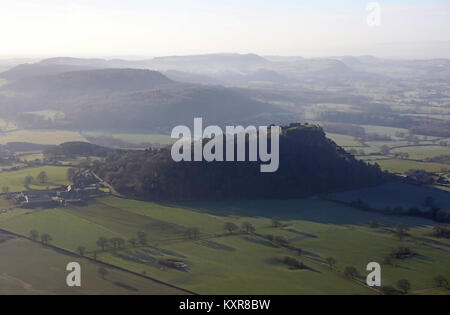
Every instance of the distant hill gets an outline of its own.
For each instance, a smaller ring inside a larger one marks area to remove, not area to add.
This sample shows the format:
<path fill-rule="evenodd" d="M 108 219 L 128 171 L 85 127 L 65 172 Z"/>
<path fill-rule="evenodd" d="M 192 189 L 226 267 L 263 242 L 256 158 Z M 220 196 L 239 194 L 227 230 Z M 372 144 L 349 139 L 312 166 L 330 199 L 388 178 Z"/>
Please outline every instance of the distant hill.
<path fill-rule="evenodd" d="M 275 85 L 291 87 L 295 83 L 309 78 L 339 81 L 343 79 L 352 81 L 380 79 L 380 72 L 375 68 L 385 60 L 367 56 L 354 57 L 350 56 L 323 58 L 282 57 L 274 56 L 264 57 L 254 54 L 213 54 L 157 57 L 152 59 L 133 60 L 115 59 L 86 59 L 66 57 L 61 57 L 46 59 L 36 64 L 27 65 L 30 73 L 55 74 L 65 72 L 63 67 L 68 67 L 68 71 L 86 68 L 95 69 L 115 68 L 142 69 L 150 69 L 162 72 L 175 81 L 198 84 L 236 86 L 259 86 L 266 89 Z M 26 73 L 20 69 L 16 69 L 21 73 L 23 77 Z"/>
<path fill-rule="evenodd" d="M 152 59 L 150 63 L 153 68 L 163 70 L 174 69 L 187 71 L 189 68 L 196 72 L 204 71 L 209 69 L 209 72 L 238 69 L 243 70 L 247 70 L 252 68 L 266 65 L 270 63 L 270 62 L 262 57 L 255 54 L 207 54 L 205 55 L 177 56 L 159 57 Z"/>
<path fill-rule="evenodd" d="M 146 129 L 154 131 L 168 132 L 175 126 L 181 124 L 191 124 L 194 117 L 203 117 L 206 123 L 223 125 L 227 123 L 236 124 L 250 121 L 256 124 L 263 116 L 266 121 L 274 119 L 273 115 L 286 112 L 276 106 L 256 100 L 252 97 L 236 89 L 231 89 L 219 86 L 207 86 L 175 82 L 159 72 L 140 69 L 110 69 L 68 72 L 54 75 L 28 77 L 14 81 L 0 88 L 0 91 L 13 96 L 0 98 L 0 105 L 9 106 L 9 112 L 18 110 L 16 120 L 20 118 L 21 125 L 45 128 L 59 127 L 77 129 L 81 128 L 92 129 L 110 128 L 117 129 Z M 31 115 L 21 116 L 20 112 L 31 112 L 41 110 L 56 110 L 64 113 L 62 121 L 50 121 Z"/>
<path fill-rule="evenodd" d="M 0 77 L 6 79 L 10 81 L 14 81 L 32 77 L 54 75 L 60 74 L 66 72 L 80 71 L 87 70 L 91 70 L 95 68 L 88 66 L 57 64 L 32 63 L 34 64 L 22 64 L 17 66 L 2 73 L 0 73 Z"/>
<path fill-rule="evenodd" d="M 225 199 L 278 199 L 301 198 L 317 194 L 358 187 L 369 186 L 383 182 L 383 174 L 378 166 L 368 165 L 364 161 L 359 161 L 326 137 L 322 129 L 316 126 L 284 126 L 280 141 L 280 165 L 278 171 L 273 173 L 260 173 L 260 162 L 191 162 L 183 161 L 178 163 L 173 161 L 170 154 L 170 149 L 141 152 L 130 152 L 110 158 L 107 162 L 98 165 L 93 169 L 97 174 L 110 183 L 121 193 L 139 198 L 168 200 Z"/>
<path fill-rule="evenodd" d="M 18 152 L 25 152 L 38 151 L 50 149 L 54 147 L 55 146 L 49 145 L 44 145 L 31 143 L 21 142 L 10 142 L 4 145 L 0 145 L 0 151 L 4 150 L 15 153 Z"/>
<path fill-rule="evenodd" d="M 97 70 L 66 72 L 55 75 L 44 75 L 37 77 L 28 77 L 14 82 L 5 87 L 7 89 L 31 93 L 52 95 L 59 94 L 71 94 L 75 93 L 79 95 L 95 91 L 125 92 L 143 90 L 154 88 L 160 85 L 168 84 L 174 82 L 160 73 L 155 71 L 135 69 L 102 69 Z M 63 68 L 68 66 L 59 66 Z"/>
<path fill-rule="evenodd" d="M 218 86 L 176 85 L 172 85 L 150 90 L 119 94 L 108 97 L 96 97 L 80 99 L 76 102 L 77 106 L 70 106 L 71 101 L 64 105 L 66 116 L 79 128 L 89 129 L 94 128 L 149 129 L 165 133 L 170 132 L 175 125 L 192 125 L 194 117 L 203 117 L 205 124 L 223 126 L 227 124 L 236 124 L 250 122 L 257 123 L 259 115 L 265 114 L 265 123 L 279 113 L 284 113 L 285 111 L 273 105 L 257 101 L 239 91 Z"/>
<path fill-rule="evenodd" d="M 182 56 L 169 56 L 157 57 L 150 59 L 135 60 L 113 59 L 88 59 L 65 57 L 52 58 L 41 61 L 42 64 L 51 65 L 60 65 L 85 66 L 99 68 L 131 68 L 152 69 L 162 71 L 170 70 L 202 72 L 203 71 L 220 71 L 234 69 L 249 69 L 258 66 L 266 65 L 270 62 L 262 57 L 255 54 L 250 54 L 225 53 L 221 54 L 188 55 Z"/>
<path fill-rule="evenodd" d="M 164 75 L 175 81 L 197 84 L 214 85 L 222 85 L 225 83 L 217 79 L 207 75 L 200 74 L 175 70 L 168 70 L 163 72 Z"/>
<path fill-rule="evenodd" d="M 80 66 L 87 67 L 102 68 L 106 68 L 111 67 L 110 61 L 105 59 L 95 58 L 88 59 L 90 58 L 84 58 L 62 57 L 56 57 L 42 60 L 39 64 L 44 65 L 59 65 Z"/>

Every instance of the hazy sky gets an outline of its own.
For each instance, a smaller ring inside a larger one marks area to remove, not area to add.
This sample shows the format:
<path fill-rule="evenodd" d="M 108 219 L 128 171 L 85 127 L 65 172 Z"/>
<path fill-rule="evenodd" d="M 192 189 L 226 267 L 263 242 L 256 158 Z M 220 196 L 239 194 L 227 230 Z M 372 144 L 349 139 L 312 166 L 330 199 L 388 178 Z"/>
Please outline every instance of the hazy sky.
<path fill-rule="evenodd" d="M 126 55 L 147 56 L 220 52 L 258 53 L 264 55 L 301 55 L 306 56 L 344 54 L 363 54 L 372 46 L 384 43 L 397 44 L 401 42 L 450 41 L 450 0 L 390 0 L 372 1 L 350 0 L 222 0 L 81 0 L 77 1 L 63 0 L 0 0 L 0 56 L 13 54 L 51 56 L 61 55 L 82 56 L 121 56 Z M 369 2 L 378 2 L 381 7 L 381 26 L 371 28 L 366 21 L 368 13 L 365 8 Z"/>

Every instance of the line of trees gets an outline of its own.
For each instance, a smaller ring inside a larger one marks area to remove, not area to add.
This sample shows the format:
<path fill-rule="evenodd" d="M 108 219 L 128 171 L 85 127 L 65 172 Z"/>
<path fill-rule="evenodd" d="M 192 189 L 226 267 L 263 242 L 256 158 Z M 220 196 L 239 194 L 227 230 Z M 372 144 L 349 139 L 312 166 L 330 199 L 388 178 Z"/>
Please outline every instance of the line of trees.
<path fill-rule="evenodd" d="M 32 230 L 31 230 L 29 234 L 29 238 L 34 241 L 36 241 L 40 240 L 42 244 L 47 245 L 54 239 L 47 233 L 44 233 L 40 235 L 38 231 L 34 229 Z"/>
<path fill-rule="evenodd" d="M 118 250 L 124 248 L 127 242 L 133 247 L 140 245 L 140 246 L 144 246 L 148 244 L 147 235 L 145 232 L 140 231 L 136 233 L 136 237 L 134 237 L 126 241 L 123 238 L 119 237 L 108 238 L 104 237 L 99 237 L 96 242 L 96 245 L 101 248 L 102 251 L 105 251 L 109 249 Z"/>
<path fill-rule="evenodd" d="M 45 171 L 41 171 L 36 178 L 37 182 L 40 184 L 44 184 L 48 183 L 48 179 L 49 179 L 47 174 Z M 24 178 L 24 185 L 27 186 L 33 184 L 34 180 L 35 180 L 33 176 L 29 175 Z"/>

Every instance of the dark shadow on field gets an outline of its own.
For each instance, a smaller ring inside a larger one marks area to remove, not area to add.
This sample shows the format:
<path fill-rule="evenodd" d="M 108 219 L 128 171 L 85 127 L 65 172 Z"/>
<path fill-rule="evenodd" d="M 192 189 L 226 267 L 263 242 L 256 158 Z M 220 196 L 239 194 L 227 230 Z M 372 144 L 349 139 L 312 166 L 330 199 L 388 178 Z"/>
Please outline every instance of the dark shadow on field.
<path fill-rule="evenodd" d="M 420 254 L 416 254 L 415 258 L 421 262 L 427 263 L 430 262 L 435 262 L 436 260 L 434 258 L 426 256 Z"/>
<path fill-rule="evenodd" d="M 429 225 L 434 225 L 433 221 L 421 218 L 406 216 L 385 215 L 375 212 L 365 211 L 336 202 L 314 199 L 292 199 L 290 200 L 237 200 L 215 201 L 189 201 L 166 204 L 163 206 L 182 208 L 194 211 L 223 217 L 234 216 L 261 218 L 271 219 L 277 215 L 282 221 L 299 220 L 325 224 L 354 225 L 367 225 L 372 219 L 376 219 L 380 225 L 393 226 L 399 223 L 404 223 L 413 227 Z"/>
<path fill-rule="evenodd" d="M 125 289 L 128 290 L 136 292 L 140 291 L 138 289 L 131 286 L 127 284 L 120 282 L 113 282 L 113 284 L 117 286 Z"/>
<path fill-rule="evenodd" d="M 281 259 L 277 257 L 274 257 L 270 258 L 264 260 L 265 263 L 270 265 L 273 266 L 277 266 L 282 264 L 283 263 L 279 260 Z"/>
<path fill-rule="evenodd" d="M 156 247 L 152 246 L 149 247 L 149 248 L 157 251 L 165 255 L 173 256 L 176 257 L 181 258 L 185 258 L 187 257 L 183 255 L 174 251 L 169 250 Z M 146 249 L 144 249 L 144 253 L 146 251 Z M 148 249 L 147 250 L 148 251 L 152 251 Z M 161 255 L 160 253 L 159 255 Z"/>
<path fill-rule="evenodd" d="M 450 193 L 443 190 L 439 190 L 421 185 L 414 185 L 398 181 L 390 181 L 388 183 L 372 187 L 367 187 L 343 192 L 331 193 L 332 199 L 348 202 L 354 201 L 360 199 L 369 204 L 372 208 L 379 209 L 384 209 L 388 206 L 392 208 L 399 205 L 405 209 L 412 207 L 416 207 L 427 211 L 424 200 L 429 196 L 433 198 L 435 204 L 439 207 L 445 209 L 450 207 Z"/>
<path fill-rule="evenodd" d="M 289 232 L 294 233 L 305 237 L 301 238 L 301 239 L 308 238 L 318 238 L 318 236 L 314 235 L 314 234 L 302 232 L 295 229 L 286 229 L 284 230 L 289 231 Z"/>
<path fill-rule="evenodd" d="M 269 241 L 262 239 L 261 239 L 254 237 L 244 236 L 246 237 L 241 237 L 241 239 L 249 241 L 257 244 L 274 248 L 278 248 L 280 247 L 276 245 Z"/>
<path fill-rule="evenodd" d="M 317 254 L 310 251 L 302 250 L 302 256 L 303 254 L 307 256 L 320 258 L 321 256 Z"/>
<path fill-rule="evenodd" d="M 98 205 L 98 207 L 67 207 L 65 210 L 84 219 L 100 224 L 109 229 L 113 230 L 118 226 L 124 226 L 138 230 L 149 230 L 182 235 L 186 232 L 186 227 L 173 223 L 149 217 L 144 215 L 134 213 L 111 205 L 105 204 L 97 200 L 90 205 Z M 108 220 L 104 220 L 104 218 L 108 218 Z"/>
<path fill-rule="evenodd" d="M 144 264 L 155 267 L 159 267 L 158 259 L 146 253 L 139 251 L 126 250 L 121 252 L 115 252 L 113 255 L 119 258 L 133 262 L 137 263 Z"/>
<path fill-rule="evenodd" d="M 300 271 L 302 270 L 306 270 L 311 271 L 317 273 L 321 273 L 320 271 L 316 269 L 305 264 L 304 264 L 303 268 L 295 268 L 291 269 L 286 265 L 285 265 L 279 257 L 270 257 L 272 258 L 265 259 L 264 262 L 272 266 L 286 266 L 286 268 L 294 271 L 296 270 Z"/>
<path fill-rule="evenodd" d="M 320 271 L 312 267 L 306 265 L 305 264 L 304 269 L 307 270 L 317 273 L 321 273 Z"/>
<path fill-rule="evenodd" d="M 219 250 L 231 251 L 235 251 L 236 249 L 232 247 L 226 245 L 211 241 L 205 240 L 200 240 L 202 241 L 198 241 L 197 244 L 203 246 Z"/>
<path fill-rule="evenodd" d="M 403 269 L 411 271 L 417 270 L 416 269 L 400 265 L 395 265 L 395 268 Z"/>
<path fill-rule="evenodd" d="M 423 241 L 425 246 L 426 245 L 429 246 L 433 248 L 440 249 L 436 247 L 433 247 L 431 244 L 439 246 L 449 247 L 450 249 L 450 244 L 429 238 L 423 237 L 417 237 L 414 239 L 417 239 L 419 241 Z"/>
<path fill-rule="evenodd" d="M 54 251 L 60 254 L 63 254 L 67 256 L 76 258 L 81 257 L 77 254 L 76 254 L 69 252 L 65 250 L 59 249 L 58 247 L 52 246 L 51 246 Z"/>
<path fill-rule="evenodd" d="M 450 253 L 450 250 L 447 250 L 447 249 L 436 246 L 426 243 L 422 243 L 422 245 L 436 250 L 443 251 L 449 253 Z M 444 245 L 447 246 L 449 245 Z"/>

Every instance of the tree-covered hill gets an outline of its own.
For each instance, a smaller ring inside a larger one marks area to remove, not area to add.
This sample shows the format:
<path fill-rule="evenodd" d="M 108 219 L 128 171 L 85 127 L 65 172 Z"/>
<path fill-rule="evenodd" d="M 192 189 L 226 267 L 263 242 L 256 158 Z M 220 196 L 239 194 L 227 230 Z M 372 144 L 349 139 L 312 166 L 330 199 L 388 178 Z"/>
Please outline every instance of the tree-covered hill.
<path fill-rule="evenodd" d="M 121 193 L 139 198 L 168 200 L 211 199 L 279 199 L 300 198 L 333 191 L 373 185 L 383 181 L 383 174 L 378 166 L 372 166 L 357 160 L 325 136 L 322 128 L 312 125 L 293 125 L 283 128 L 279 140 L 280 150 L 279 155 L 280 159 L 278 171 L 273 173 L 260 173 L 260 162 L 216 162 L 192 162 L 186 161 L 174 162 L 171 157 L 170 149 L 127 152 L 122 154 L 110 154 L 104 163 L 96 165 L 93 170 L 101 177 L 110 183 Z"/>
<path fill-rule="evenodd" d="M 52 129 L 81 129 L 98 130 L 103 129 L 128 130 L 132 129 L 149 130 L 156 132 L 168 132 L 177 125 L 190 123 L 196 117 L 203 117 L 208 124 L 224 125 L 229 124 L 240 124 L 250 121 L 254 124 L 262 119 L 276 121 L 278 116 L 286 115 L 286 111 L 275 105 L 257 99 L 255 95 L 248 95 L 237 89 L 215 86 L 206 86 L 174 82 L 159 72 L 139 69 L 105 69 L 67 72 L 51 75 L 36 76 L 37 69 L 16 69 L 34 73 L 8 83 L 0 88 L 0 106 L 4 111 L 3 116 L 17 123 L 21 128 Z M 44 110 L 61 111 L 61 118 L 50 120 L 29 113 Z"/>

